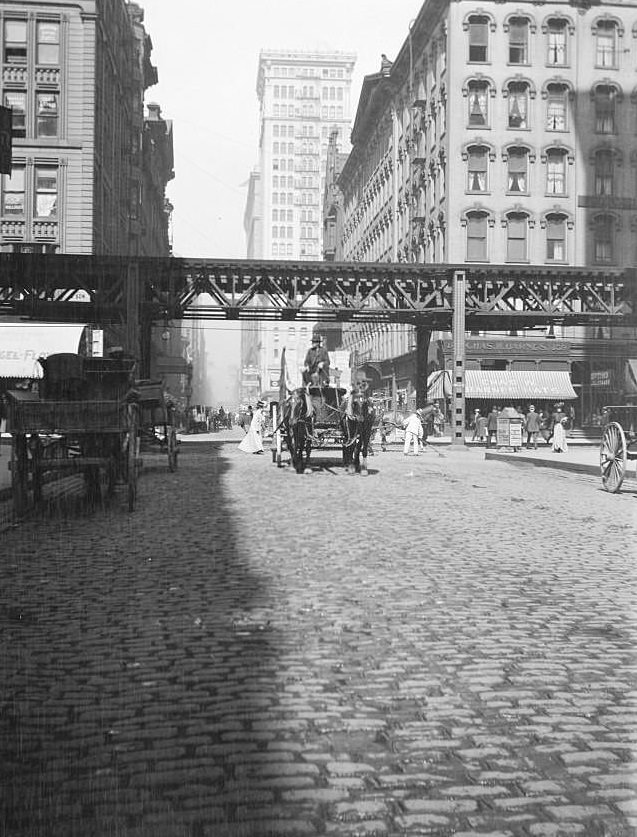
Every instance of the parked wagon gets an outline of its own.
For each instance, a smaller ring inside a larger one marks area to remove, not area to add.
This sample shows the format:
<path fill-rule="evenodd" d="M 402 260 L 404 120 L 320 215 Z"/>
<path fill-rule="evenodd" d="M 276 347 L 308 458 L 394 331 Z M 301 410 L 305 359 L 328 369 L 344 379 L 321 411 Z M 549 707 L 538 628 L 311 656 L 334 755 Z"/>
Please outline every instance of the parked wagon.
<path fill-rule="evenodd" d="M 139 415 L 139 449 L 141 453 L 148 452 L 158 452 L 167 456 L 168 469 L 172 472 L 176 471 L 178 459 L 178 444 L 176 425 L 176 412 L 175 405 L 165 396 L 161 381 L 145 380 L 135 381 L 134 396 L 138 405 Z"/>
<path fill-rule="evenodd" d="M 613 494 L 619 492 L 627 471 L 628 461 L 637 461 L 637 404 L 631 405 L 613 405 L 605 407 L 604 411 L 607 417 L 607 421 L 603 429 L 600 447 L 600 463 L 602 483 L 605 489 Z"/>
<path fill-rule="evenodd" d="M 136 499 L 139 461 L 139 409 L 132 383 L 134 360 L 127 358 L 89 358 L 67 353 L 51 355 L 40 362 L 44 370 L 38 393 L 11 391 L 7 392 L 8 410 L 7 428 L 12 437 L 11 468 L 14 508 L 19 517 L 42 500 L 43 483 L 57 476 L 76 473 L 83 474 L 88 499 L 100 498 L 103 485 L 110 496 L 119 484 L 126 487 L 129 511 L 133 511 Z"/>

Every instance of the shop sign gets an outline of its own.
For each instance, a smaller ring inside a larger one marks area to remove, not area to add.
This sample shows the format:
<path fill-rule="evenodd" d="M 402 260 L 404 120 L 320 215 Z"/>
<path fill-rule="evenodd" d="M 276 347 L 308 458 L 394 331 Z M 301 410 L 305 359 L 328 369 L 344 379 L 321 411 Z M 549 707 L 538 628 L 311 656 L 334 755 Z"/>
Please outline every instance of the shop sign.
<path fill-rule="evenodd" d="M 555 342 L 550 340 L 538 341 L 533 341 L 525 339 L 520 339 L 516 341 L 504 340 L 475 340 L 467 339 L 465 343 L 465 355 L 470 353 L 475 355 L 490 354 L 506 355 L 512 357 L 516 355 L 531 355 L 544 356 L 552 354 L 570 355 L 571 344 L 563 341 Z M 443 340 L 443 351 L 450 354 L 453 350 L 453 340 Z"/>
<path fill-rule="evenodd" d="M 611 387 L 612 378 L 611 377 L 611 370 L 601 370 L 597 371 L 592 371 L 590 375 L 590 382 L 592 387 L 602 387 L 607 388 Z"/>

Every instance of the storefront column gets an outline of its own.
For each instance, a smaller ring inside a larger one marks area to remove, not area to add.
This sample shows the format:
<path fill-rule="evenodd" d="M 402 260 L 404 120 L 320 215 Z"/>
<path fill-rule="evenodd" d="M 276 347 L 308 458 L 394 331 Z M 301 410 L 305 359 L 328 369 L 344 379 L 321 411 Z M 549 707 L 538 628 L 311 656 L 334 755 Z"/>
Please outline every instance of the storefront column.
<path fill-rule="evenodd" d="M 453 345 L 452 396 L 453 411 L 452 422 L 452 444 L 465 445 L 465 287 L 465 271 L 454 271 L 453 280 L 453 310 L 452 329 Z"/>
<path fill-rule="evenodd" d="M 416 338 L 416 380 L 415 384 L 416 388 L 416 407 L 420 408 L 425 406 L 427 399 L 427 382 L 428 358 L 431 335 L 430 328 L 421 324 L 415 326 Z"/>

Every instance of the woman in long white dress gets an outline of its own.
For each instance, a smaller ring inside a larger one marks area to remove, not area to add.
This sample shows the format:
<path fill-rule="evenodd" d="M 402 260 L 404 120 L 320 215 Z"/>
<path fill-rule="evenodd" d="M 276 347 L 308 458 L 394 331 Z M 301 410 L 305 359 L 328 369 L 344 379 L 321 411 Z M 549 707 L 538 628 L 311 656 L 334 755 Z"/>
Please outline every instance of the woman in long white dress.
<path fill-rule="evenodd" d="M 251 422 L 250 427 L 244 438 L 238 446 L 240 450 L 247 453 L 260 454 L 264 453 L 262 434 L 266 419 L 264 409 L 266 404 L 262 401 L 258 401 Z"/>
<path fill-rule="evenodd" d="M 553 429 L 553 439 L 552 448 L 553 452 L 568 452 L 568 447 L 566 437 L 565 425 L 566 419 L 556 422 L 556 423 Z"/>

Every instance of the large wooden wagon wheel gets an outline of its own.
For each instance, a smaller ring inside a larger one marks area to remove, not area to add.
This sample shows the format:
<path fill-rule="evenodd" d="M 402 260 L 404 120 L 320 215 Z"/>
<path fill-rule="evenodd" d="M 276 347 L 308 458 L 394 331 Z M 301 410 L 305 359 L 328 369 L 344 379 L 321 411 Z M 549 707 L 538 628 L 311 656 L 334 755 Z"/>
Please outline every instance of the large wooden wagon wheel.
<path fill-rule="evenodd" d="M 604 430 L 600 447 L 600 462 L 602 482 L 605 489 L 612 493 L 616 493 L 620 490 L 627 468 L 627 446 L 625 434 L 621 425 L 616 422 L 610 422 Z"/>

